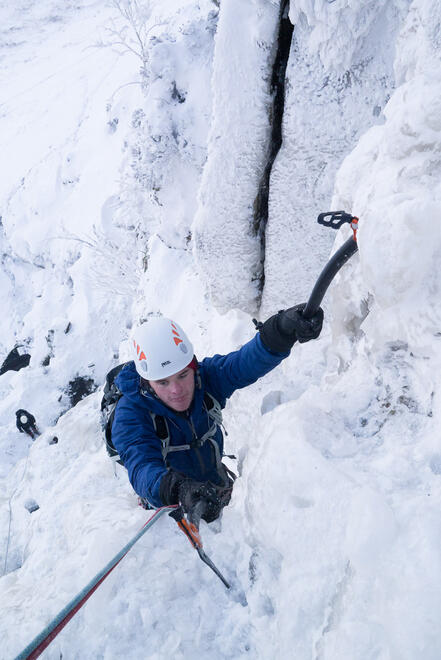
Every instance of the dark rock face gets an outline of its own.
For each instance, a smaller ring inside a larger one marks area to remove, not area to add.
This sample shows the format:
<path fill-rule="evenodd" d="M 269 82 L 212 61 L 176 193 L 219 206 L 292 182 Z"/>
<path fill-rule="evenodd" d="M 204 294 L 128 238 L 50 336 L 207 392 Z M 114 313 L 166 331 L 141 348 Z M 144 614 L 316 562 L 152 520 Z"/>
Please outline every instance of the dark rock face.
<path fill-rule="evenodd" d="M 70 381 L 67 388 L 67 394 L 69 397 L 72 408 L 84 398 L 96 390 L 98 386 L 97 385 L 92 378 L 85 376 L 78 376 Z"/>
<path fill-rule="evenodd" d="M 31 355 L 26 352 L 23 346 L 17 346 L 13 349 L 12 349 L 4 361 L 0 369 L 0 375 L 9 371 L 18 371 L 28 366 L 30 362 Z"/>

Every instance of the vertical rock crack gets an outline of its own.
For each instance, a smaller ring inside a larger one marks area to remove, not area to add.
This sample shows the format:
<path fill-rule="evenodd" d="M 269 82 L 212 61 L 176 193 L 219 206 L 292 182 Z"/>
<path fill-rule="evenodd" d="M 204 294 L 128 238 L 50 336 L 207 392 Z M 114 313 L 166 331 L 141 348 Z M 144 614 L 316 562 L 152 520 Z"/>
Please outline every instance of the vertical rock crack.
<path fill-rule="evenodd" d="M 285 82 L 286 70 L 289 57 L 294 27 L 289 19 L 289 0 L 281 0 L 279 19 L 279 25 L 277 41 L 277 48 L 273 65 L 270 85 L 272 100 L 269 110 L 270 127 L 271 135 L 267 161 L 254 204 L 254 219 L 253 230 L 255 235 L 260 238 L 261 267 L 258 275 L 260 298 L 263 291 L 265 280 L 265 234 L 269 211 L 269 189 L 271 172 L 276 157 L 282 144 L 282 124 L 285 100 Z"/>

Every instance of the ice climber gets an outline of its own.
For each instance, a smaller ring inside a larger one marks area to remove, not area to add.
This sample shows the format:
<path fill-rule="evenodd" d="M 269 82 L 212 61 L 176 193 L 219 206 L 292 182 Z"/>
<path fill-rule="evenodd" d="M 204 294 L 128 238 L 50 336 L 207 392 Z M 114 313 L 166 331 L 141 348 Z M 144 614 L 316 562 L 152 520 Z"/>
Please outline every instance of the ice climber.
<path fill-rule="evenodd" d="M 23 409 L 16 410 L 16 424 L 17 428 L 21 433 L 25 433 L 33 439 L 35 439 L 40 433 L 37 427 L 35 417 L 29 412 Z"/>
<path fill-rule="evenodd" d="M 114 380 L 122 395 L 116 407 L 112 428 L 112 441 L 125 467 L 134 490 L 153 507 L 180 503 L 189 516 L 198 507 L 207 523 L 215 520 L 231 497 L 234 476 L 222 462 L 223 448 L 223 436 L 221 426 L 221 411 L 234 391 L 251 384 L 274 368 L 287 356 L 296 341 L 303 343 L 320 336 L 324 312 L 320 309 L 309 321 L 302 316 L 303 305 L 298 305 L 270 317 L 267 321 L 257 325 L 259 332 L 238 350 L 225 355 L 217 355 L 198 361 L 189 338 L 178 324 L 164 317 L 152 318 L 134 331 L 131 342 L 133 361 L 127 363 Z"/>

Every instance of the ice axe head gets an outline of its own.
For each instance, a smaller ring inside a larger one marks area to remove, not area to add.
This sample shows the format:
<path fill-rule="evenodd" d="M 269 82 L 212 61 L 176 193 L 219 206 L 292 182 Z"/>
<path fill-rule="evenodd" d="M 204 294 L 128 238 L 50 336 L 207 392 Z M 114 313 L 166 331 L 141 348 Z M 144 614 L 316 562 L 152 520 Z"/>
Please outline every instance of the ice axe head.
<path fill-rule="evenodd" d="M 356 242 L 357 238 L 356 234 L 358 227 L 358 218 L 350 214 L 343 211 L 338 211 L 334 212 L 330 212 L 320 213 L 318 217 L 317 222 L 323 226 L 330 227 L 337 230 L 344 224 L 349 223 L 354 233 L 353 237 Z"/>

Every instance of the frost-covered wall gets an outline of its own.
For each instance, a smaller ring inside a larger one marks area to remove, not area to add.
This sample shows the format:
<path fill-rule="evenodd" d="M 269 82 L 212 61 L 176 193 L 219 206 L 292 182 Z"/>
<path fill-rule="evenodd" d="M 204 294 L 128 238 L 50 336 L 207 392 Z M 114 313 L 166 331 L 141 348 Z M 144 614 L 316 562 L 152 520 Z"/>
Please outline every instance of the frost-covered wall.
<path fill-rule="evenodd" d="M 269 150 L 270 124 L 269 110 L 271 101 L 270 94 L 271 71 L 275 54 L 279 14 L 279 3 L 260 0 L 248 0 L 238 3 L 234 0 L 223 0 L 220 4 L 220 15 L 216 36 L 212 83 L 213 91 L 213 110 L 206 163 L 199 193 L 199 204 L 194 224 L 196 256 L 208 285 L 213 303 L 223 312 L 234 307 L 253 313 L 258 303 L 261 272 L 261 256 L 260 237 L 255 227 L 255 205 Z"/>
<path fill-rule="evenodd" d="M 359 138 L 370 126 L 384 121 L 383 109 L 395 85 L 393 66 L 396 35 L 408 3 L 365 0 L 354 2 L 307 2 L 292 0 L 290 4 L 290 18 L 294 25 L 294 34 L 287 72 L 285 110 L 283 120 L 283 145 L 271 173 L 269 219 L 266 232 L 265 269 L 265 285 L 262 300 L 262 315 L 307 298 L 318 275 L 327 258 L 335 237 L 333 232 L 315 224 L 318 213 L 329 210 L 337 171 L 344 158 L 356 144 Z M 348 212 L 359 213 L 357 209 L 347 207 Z"/>
<path fill-rule="evenodd" d="M 269 217 L 265 232 L 263 255 L 255 222 L 257 192 L 268 157 L 271 123 L 281 119 L 270 114 L 270 78 L 277 47 L 278 25 L 281 14 L 279 3 L 262 3 L 250 0 L 240 4 L 226 1 L 221 4 L 214 59 L 212 124 L 194 228 L 196 256 L 208 285 L 213 302 L 223 312 L 234 306 L 253 313 L 260 304 L 263 315 L 307 297 L 335 237 L 315 225 L 318 212 L 329 209 L 336 173 L 342 161 L 369 127 L 384 122 L 382 111 L 395 85 L 393 62 L 396 35 L 409 3 L 365 0 L 350 3 L 293 1 L 289 3 L 289 17 L 295 28 L 286 74 L 285 108 L 283 119 L 283 144 L 272 170 L 270 182 Z"/>
<path fill-rule="evenodd" d="M 360 266 L 352 275 L 342 274 L 341 282 L 346 294 L 355 300 L 357 289 L 368 305 L 357 312 L 363 331 L 370 341 L 378 345 L 399 339 L 415 347 L 430 346 L 439 332 L 441 309 L 440 287 L 441 279 L 441 217 L 440 213 L 441 141 L 441 105 L 439 96 L 441 52 L 440 47 L 441 10 L 437 2 L 414 2 L 402 27 L 397 44 L 395 68 L 398 85 L 384 111 L 386 124 L 368 131 L 344 163 L 337 177 L 335 202 L 356 209 L 362 219 L 360 235 Z M 350 322 L 350 315 L 343 319 L 341 305 L 336 297 L 339 321 Z M 336 324 L 336 332 L 344 331 L 344 325 Z"/>

